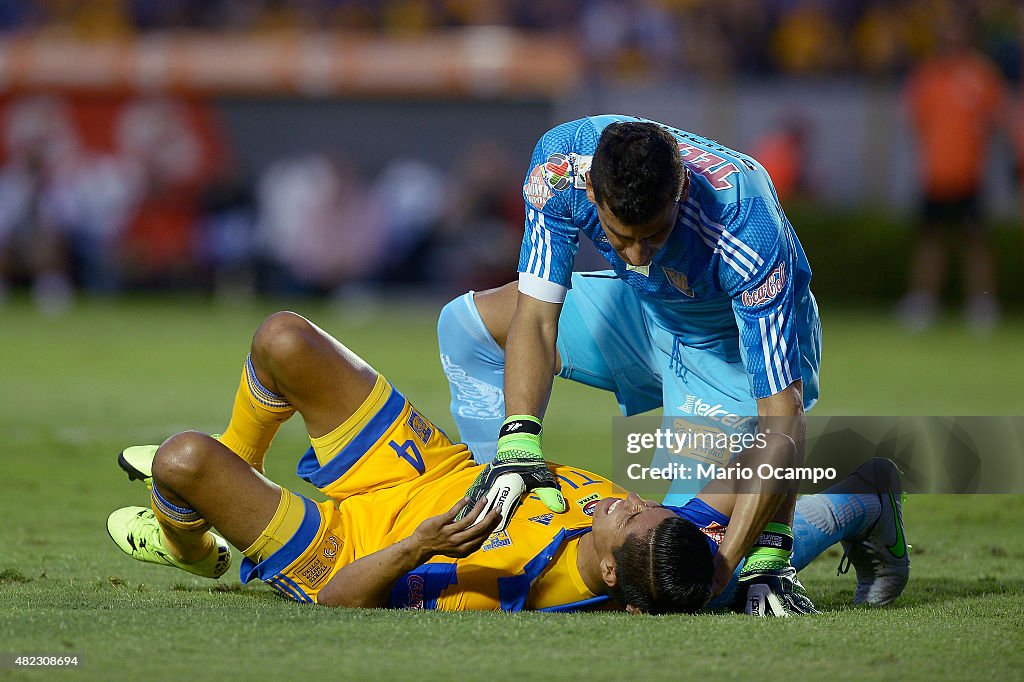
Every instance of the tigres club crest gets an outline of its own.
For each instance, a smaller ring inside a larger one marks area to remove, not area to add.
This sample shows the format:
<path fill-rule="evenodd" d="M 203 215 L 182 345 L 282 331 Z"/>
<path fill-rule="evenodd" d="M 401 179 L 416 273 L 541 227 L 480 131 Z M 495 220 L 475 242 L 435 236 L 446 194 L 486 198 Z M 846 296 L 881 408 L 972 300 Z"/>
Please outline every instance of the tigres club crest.
<path fill-rule="evenodd" d="M 685 274 L 669 268 L 663 267 L 664 274 L 673 287 L 685 295 L 692 298 L 694 297 L 694 293 L 692 289 L 689 285 L 688 278 Z"/>

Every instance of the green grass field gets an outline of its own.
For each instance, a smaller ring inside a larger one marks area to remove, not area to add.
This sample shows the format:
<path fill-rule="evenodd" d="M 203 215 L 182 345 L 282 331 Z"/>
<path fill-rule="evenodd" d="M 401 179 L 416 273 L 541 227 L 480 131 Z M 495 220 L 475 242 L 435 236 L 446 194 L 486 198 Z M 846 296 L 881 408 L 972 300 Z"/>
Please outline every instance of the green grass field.
<path fill-rule="evenodd" d="M 833 549 L 801 574 L 822 613 L 821 617 L 763 622 L 725 613 L 690 617 L 630 617 L 623 614 L 460 614 L 331 610 L 288 603 L 262 585 L 239 586 L 234 569 L 218 583 L 130 561 L 116 549 L 105 534 L 104 519 L 117 506 L 147 503 L 145 488 L 129 483 L 113 459 L 129 443 L 156 442 L 186 427 L 219 432 L 226 422 L 251 333 L 274 304 L 218 307 L 187 299 L 82 305 L 64 319 L 40 319 L 21 302 L 0 310 L 0 510 L 0 654 L 80 654 L 81 666 L 73 672 L 0 670 L 0 679 L 235 679 L 254 674 L 266 679 L 528 679 L 535 677 L 666 679 L 764 677 L 927 679 L 953 677 L 1022 678 L 1024 665 L 1024 496 L 912 496 L 904 510 L 908 537 L 914 546 L 912 580 L 903 597 L 889 609 L 852 608 L 853 575 L 834 576 L 840 553 Z M 826 310 L 821 414 L 1024 414 L 1023 321 L 1011 321 L 994 337 L 980 342 L 950 323 L 922 337 L 906 336 L 884 315 Z M 347 316 L 343 309 L 301 303 L 297 308 L 381 369 L 445 430 L 453 431 L 433 330 L 436 306 L 387 306 Z M 611 396 L 558 381 L 548 417 L 546 451 L 601 472 L 610 466 Z M 268 458 L 268 473 L 282 484 L 309 491 L 293 474 L 295 460 L 308 443 L 297 419 L 283 428 Z"/>

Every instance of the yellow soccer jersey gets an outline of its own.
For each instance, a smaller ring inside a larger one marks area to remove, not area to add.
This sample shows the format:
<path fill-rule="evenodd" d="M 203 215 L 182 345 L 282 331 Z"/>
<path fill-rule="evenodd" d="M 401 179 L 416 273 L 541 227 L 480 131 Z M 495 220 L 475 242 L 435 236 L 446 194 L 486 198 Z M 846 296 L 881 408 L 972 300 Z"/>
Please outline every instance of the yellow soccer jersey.
<path fill-rule="evenodd" d="M 478 551 L 463 559 L 436 557 L 396 582 L 389 604 L 393 607 L 451 610 L 481 610 L 566 609 L 595 598 L 582 582 L 576 564 L 575 541 L 592 527 L 592 510 L 599 500 L 616 493 L 611 481 L 576 467 L 553 465 L 569 509 L 563 514 L 552 514 L 536 496 L 530 495 L 523 502 L 504 531 L 493 533 Z M 412 494 L 397 489 L 350 497 L 340 505 L 345 550 L 351 561 L 407 538 L 424 519 L 448 511 L 469 487 L 481 467 L 475 466 L 429 486 L 411 486 L 421 488 Z M 547 581 L 542 578 L 553 571 L 559 579 Z M 534 596 L 530 589 L 537 583 L 538 589 Z"/>
<path fill-rule="evenodd" d="M 425 519 L 447 512 L 460 500 L 484 466 L 475 464 L 466 445 L 453 443 L 380 376 L 372 393 L 354 416 L 329 434 L 315 440 L 299 464 L 297 474 L 318 487 L 337 503 L 337 510 L 309 503 L 309 514 L 319 507 L 319 522 L 304 523 L 292 542 L 311 557 L 324 542 L 330 566 L 320 560 L 314 581 L 320 588 L 338 568 L 409 537 Z M 397 581 L 388 604 L 393 607 L 454 610 L 574 609 L 605 598 L 592 595 L 583 584 L 576 566 L 576 540 L 591 529 L 591 513 L 598 500 L 622 492 L 605 478 L 576 467 L 552 465 L 568 505 L 568 512 L 553 515 L 535 495 L 527 496 L 504 531 L 493 534 L 478 551 L 463 559 L 437 557 Z M 265 580 L 280 573 L 287 574 L 299 593 L 308 594 L 301 570 L 291 570 L 311 560 L 303 554 L 289 558 L 287 551 L 256 572 Z"/>

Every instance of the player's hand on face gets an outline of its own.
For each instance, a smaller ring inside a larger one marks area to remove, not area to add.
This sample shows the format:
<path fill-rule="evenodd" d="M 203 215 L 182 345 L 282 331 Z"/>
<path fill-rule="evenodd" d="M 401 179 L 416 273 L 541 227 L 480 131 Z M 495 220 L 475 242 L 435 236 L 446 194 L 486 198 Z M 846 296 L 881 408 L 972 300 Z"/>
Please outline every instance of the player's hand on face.
<path fill-rule="evenodd" d="M 446 513 L 426 519 L 417 528 L 413 535 L 422 550 L 429 556 L 444 556 L 454 558 L 463 558 L 478 550 L 503 519 L 496 510 L 491 510 L 481 518 L 479 523 L 473 523 L 486 507 L 486 499 L 481 499 L 470 509 L 470 498 L 462 498 L 455 506 Z M 469 511 L 461 518 L 455 519 L 465 509 Z"/>

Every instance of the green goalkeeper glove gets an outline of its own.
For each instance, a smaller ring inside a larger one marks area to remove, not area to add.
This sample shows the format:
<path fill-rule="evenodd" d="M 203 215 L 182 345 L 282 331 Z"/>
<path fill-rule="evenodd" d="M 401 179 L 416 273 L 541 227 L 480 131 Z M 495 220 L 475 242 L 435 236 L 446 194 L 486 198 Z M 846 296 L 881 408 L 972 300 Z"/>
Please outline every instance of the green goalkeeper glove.
<path fill-rule="evenodd" d="M 516 415 L 507 417 L 501 428 L 495 457 L 478 476 L 466 494 L 471 503 L 456 518 L 460 518 L 469 512 L 479 499 L 486 498 L 487 503 L 476 520 L 482 519 L 493 508 L 501 514 L 501 521 L 496 531 L 504 530 L 525 494 L 533 491 L 551 511 L 559 513 L 566 511 L 566 504 L 555 478 L 549 469 L 541 451 L 541 422 L 535 417 L 527 415 Z"/>
<path fill-rule="evenodd" d="M 794 615 L 806 615 L 818 613 L 790 563 L 793 549 L 793 535 L 791 527 L 785 524 L 770 522 L 754 543 L 745 558 L 745 563 L 739 574 L 733 605 L 734 610 L 750 615 L 786 617 Z"/>

